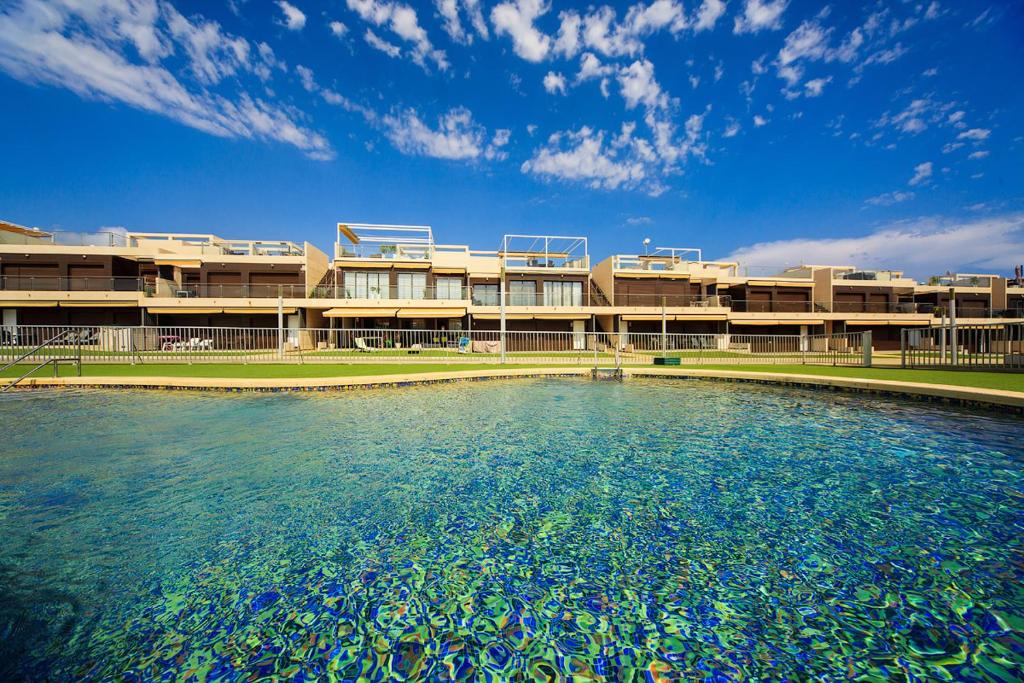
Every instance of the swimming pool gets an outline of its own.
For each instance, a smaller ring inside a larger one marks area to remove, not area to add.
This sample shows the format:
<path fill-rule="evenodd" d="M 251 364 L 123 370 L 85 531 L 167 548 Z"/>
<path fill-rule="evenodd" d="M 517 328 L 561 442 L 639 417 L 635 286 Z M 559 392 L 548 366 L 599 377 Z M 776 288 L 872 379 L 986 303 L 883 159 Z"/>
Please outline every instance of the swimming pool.
<path fill-rule="evenodd" d="M 874 397 L 693 381 L 522 380 L 329 394 L 249 395 L 97 391 L 31 392 L 0 398 L 0 596 L 0 679 L 241 679 L 480 680 L 637 679 L 910 677 L 1010 681 L 1024 673 L 1024 424 L 1020 420 Z"/>

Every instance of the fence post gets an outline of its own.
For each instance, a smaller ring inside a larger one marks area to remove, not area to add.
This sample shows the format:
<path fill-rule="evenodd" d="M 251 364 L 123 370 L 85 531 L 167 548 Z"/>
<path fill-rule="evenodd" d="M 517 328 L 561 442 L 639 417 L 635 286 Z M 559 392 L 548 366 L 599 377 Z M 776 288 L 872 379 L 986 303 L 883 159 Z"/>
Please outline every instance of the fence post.
<path fill-rule="evenodd" d="M 951 361 L 953 366 L 958 365 L 958 347 L 959 345 L 957 336 L 956 313 L 955 288 L 951 287 L 949 293 L 950 298 L 949 302 L 950 312 L 950 325 Z"/>
<path fill-rule="evenodd" d="M 901 329 L 901 368 L 906 368 L 907 366 L 906 360 L 907 352 L 907 346 L 908 334 L 909 330 L 906 328 Z"/>
<path fill-rule="evenodd" d="M 667 356 L 667 333 L 666 310 L 665 311 L 666 303 L 666 297 L 662 296 L 661 299 L 661 346 L 662 356 Z"/>
<path fill-rule="evenodd" d="M 870 329 L 862 333 L 862 362 L 864 367 L 872 367 L 872 333 Z"/>
<path fill-rule="evenodd" d="M 280 295 L 278 298 L 278 309 L 277 313 L 278 323 L 278 355 L 279 359 L 284 359 L 284 343 L 283 328 L 284 324 L 283 303 L 283 299 Z"/>

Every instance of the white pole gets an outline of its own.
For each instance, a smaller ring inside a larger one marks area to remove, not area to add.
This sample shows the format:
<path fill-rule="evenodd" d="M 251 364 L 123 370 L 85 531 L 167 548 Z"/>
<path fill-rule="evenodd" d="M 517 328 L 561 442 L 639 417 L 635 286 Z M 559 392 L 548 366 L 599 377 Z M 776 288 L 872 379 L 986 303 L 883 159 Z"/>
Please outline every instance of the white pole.
<path fill-rule="evenodd" d="M 667 333 L 666 310 L 666 304 L 665 297 L 661 296 L 661 318 L 662 336 L 661 343 L 663 357 L 667 351 Z"/>
<path fill-rule="evenodd" d="M 284 339 L 283 330 L 284 324 L 283 301 L 283 297 L 279 295 L 278 300 L 278 355 L 282 360 L 284 356 Z"/>
<path fill-rule="evenodd" d="M 499 336 L 500 356 L 500 363 L 505 364 L 506 328 L 505 299 L 505 272 L 503 266 L 500 273 L 499 292 L 500 318 L 500 332 Z"/>
<path fill-rule="evenodd" d="M 958 345 L 956 321 L 956 312 L 955 289 L 950 287 L 950 320 L 951 354 L 952 363 L 955 367 L 958 363 Z"/>

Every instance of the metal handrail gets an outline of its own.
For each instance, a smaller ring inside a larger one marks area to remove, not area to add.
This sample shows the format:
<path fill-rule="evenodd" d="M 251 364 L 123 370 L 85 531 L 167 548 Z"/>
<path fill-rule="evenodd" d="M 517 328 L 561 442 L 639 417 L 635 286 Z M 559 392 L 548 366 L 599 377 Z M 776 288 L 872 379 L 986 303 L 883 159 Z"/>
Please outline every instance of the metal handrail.
<path fill-rule="evenodd" d="M 74 331 L 64 331 L 45 341 L 33 348 L 4 366 L 0 368 L 0 372 L 2 372 L 19 363 L 19 362 L 32 355 L 41 349 L 58 341 L 65 337 L 74 334 Z"/>
<path fill-rule="evenodd" d="M 65 331 L 38 345 L 1 368 L 1 373 L 42 349 L 64 338 L 75 335 L 75 357 L 61 357 L 49 358 L 36 365 L 0 389 L 0 393 L 4 393 L 41 368 L 49 364 L 53 365 L 55 378 L 58 374 L 59 364 L 63 362 L 74 362 L 77 366 L 77 374 L 81 377 L 81 338 L 72 331 Z"/>

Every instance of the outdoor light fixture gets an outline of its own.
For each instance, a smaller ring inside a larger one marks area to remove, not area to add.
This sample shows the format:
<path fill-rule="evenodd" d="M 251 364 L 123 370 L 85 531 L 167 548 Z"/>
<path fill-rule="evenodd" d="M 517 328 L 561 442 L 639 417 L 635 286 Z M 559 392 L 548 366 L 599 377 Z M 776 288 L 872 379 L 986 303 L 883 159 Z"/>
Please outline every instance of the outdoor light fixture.
<path fill-rule="evenodd" d="M 651 240 L 648 236 L 643 239 L 643 244 L 645 252 L 645 256 L 648 255 L 648 249 L 650 242 L 651 244 Z"/>

